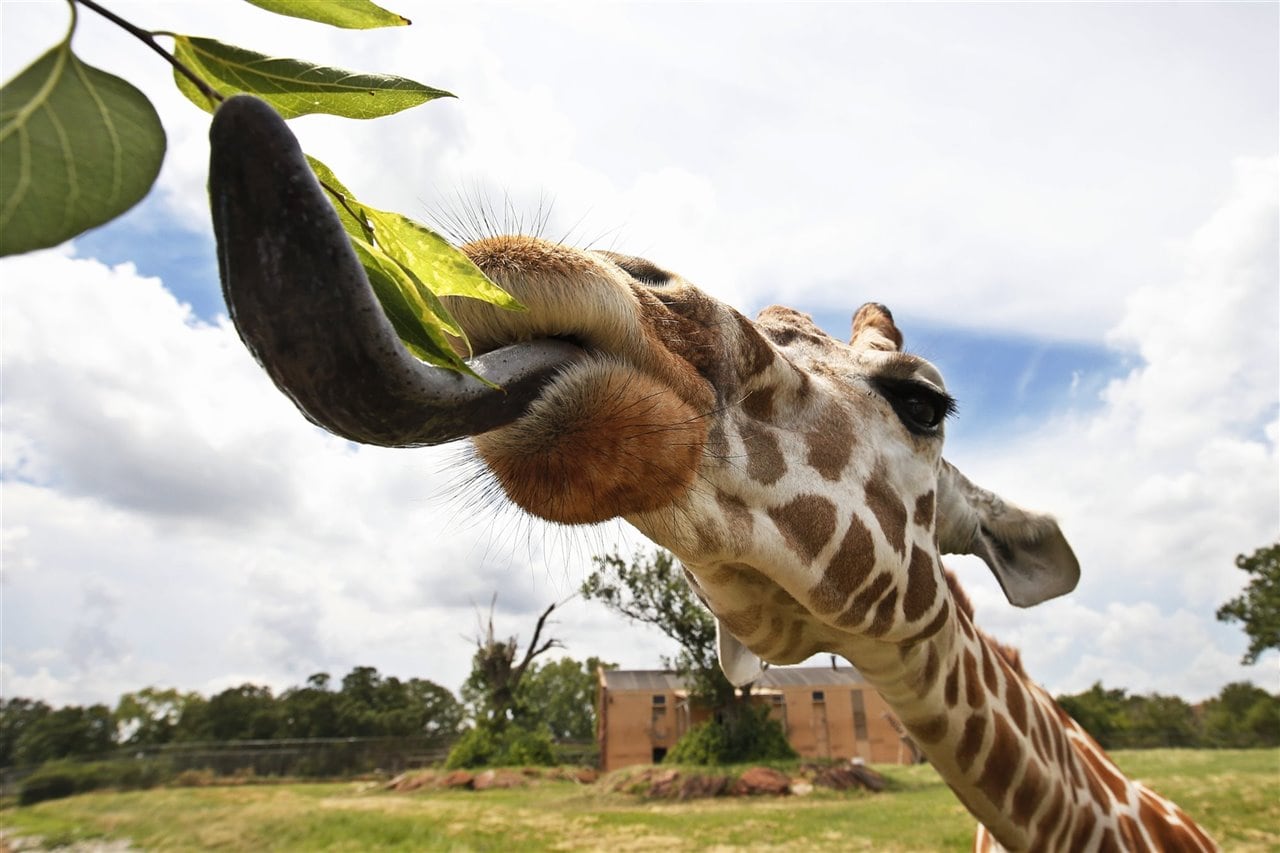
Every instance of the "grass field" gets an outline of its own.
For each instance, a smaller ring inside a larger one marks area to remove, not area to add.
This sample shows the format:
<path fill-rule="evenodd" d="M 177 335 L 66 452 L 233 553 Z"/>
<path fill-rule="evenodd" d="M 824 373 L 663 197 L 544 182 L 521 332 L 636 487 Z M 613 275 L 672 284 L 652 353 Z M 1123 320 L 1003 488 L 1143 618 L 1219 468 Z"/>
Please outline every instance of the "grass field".
<path fill-rule="evenodd" d="M 126 839 L 145 850 L 419 850 L 482 851 L 591 850 L 634 851 L 679 849 L 940 851 L 969 849 L 974 824 L 929 767 L 879 767 L 892 782 L 892 790 L 880 794 L 822 792 L 782 798 L 720 799 L 683 803 L 646 801 L 569 782 L 543 782 L 527 789 L 391 793 L 369 783 L 265 784 L 89 794 L 0 812 L 0 823 L 10 836 L 41 836 L 49 846 L 96 838 Z M 1181 804 L 1229 851 L 1280 851 L 1280 751 L 1156 751 L 1119 752 L 1115 757 L 1125 771 Z"/>

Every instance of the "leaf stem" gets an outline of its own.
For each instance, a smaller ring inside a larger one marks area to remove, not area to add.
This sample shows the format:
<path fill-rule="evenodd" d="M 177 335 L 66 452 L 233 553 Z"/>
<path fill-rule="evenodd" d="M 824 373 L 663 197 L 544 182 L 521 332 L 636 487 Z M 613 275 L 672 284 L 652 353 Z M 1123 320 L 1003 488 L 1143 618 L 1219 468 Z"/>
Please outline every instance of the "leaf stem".
<path fill-rule="evenodd" d="M 189 68 L 162 47 L 155 39 L 152 33 L 138 27 L 101 6 L 94 0 L 71 0 L 73 6 L 78 3 L 95 12 L 133 35 L 161 56 L 196 87 L 211 103 L 221 103 L 225 98 L 210 86 Z"/>

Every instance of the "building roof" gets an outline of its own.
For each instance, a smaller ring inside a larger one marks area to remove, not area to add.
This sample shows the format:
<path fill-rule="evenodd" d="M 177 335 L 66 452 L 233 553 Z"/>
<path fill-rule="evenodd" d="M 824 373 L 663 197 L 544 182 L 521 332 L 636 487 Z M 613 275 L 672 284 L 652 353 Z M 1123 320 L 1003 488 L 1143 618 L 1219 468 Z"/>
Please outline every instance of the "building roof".
<path fill-rule="evenodd" d="M 814 687 L 833 687 L 865 684 L 865 678 L 854 668 L 846 666 L 836 669 L 829 667 L 769 667 L 754 685 L 759 688 Z M 604 688 L 613 691 L 682 691 L 687 689 L 683 679 L 674 672 L 649 670 L 602 670 L 601 675 Z"/>

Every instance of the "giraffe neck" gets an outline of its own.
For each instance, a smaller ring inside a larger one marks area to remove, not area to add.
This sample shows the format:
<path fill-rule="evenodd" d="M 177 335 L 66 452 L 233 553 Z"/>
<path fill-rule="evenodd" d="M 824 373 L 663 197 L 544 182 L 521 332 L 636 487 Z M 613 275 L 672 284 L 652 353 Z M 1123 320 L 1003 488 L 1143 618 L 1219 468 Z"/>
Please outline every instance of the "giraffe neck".
<path fill-rule="evenodd" d="M 1029 681 L 958 607 L 951 606 L 951 614 L 934 636 L 905 648 L 855 639 L 844 654 L 883 695 L 934 767 L 970 811 L 1002 846 L 1010 850 L 1216 850 L 1214 845 L 1179 808 L 1124 776 L 1090 737 L 1062 711 L 1045 691 Z"/>

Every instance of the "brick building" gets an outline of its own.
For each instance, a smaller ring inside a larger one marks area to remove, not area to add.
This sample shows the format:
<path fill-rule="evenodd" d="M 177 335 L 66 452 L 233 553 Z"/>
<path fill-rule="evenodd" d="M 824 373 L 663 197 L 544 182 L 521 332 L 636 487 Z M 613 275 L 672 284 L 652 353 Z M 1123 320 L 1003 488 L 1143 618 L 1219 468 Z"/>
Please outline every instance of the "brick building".
<path fill-rule="evenodd" d="M 916 757 L 910 745 L 901 738 L 888 706 L 855 668 L 845 667 L 770 667 L 752 687 L 752 700 L 769 705 L 772 716 L 781 723 L 793 748 L 804 758 L 860 758 L 870 763 L 911 763 Z M 711 716 L 711 710 L 690 703 L 687 690 L 677 674 L 661 671 L 599 670 L 597 690 L 598 736 L 602 770 L 609 771 L 635 764 L 657 763 L 689 728 Z"/>

